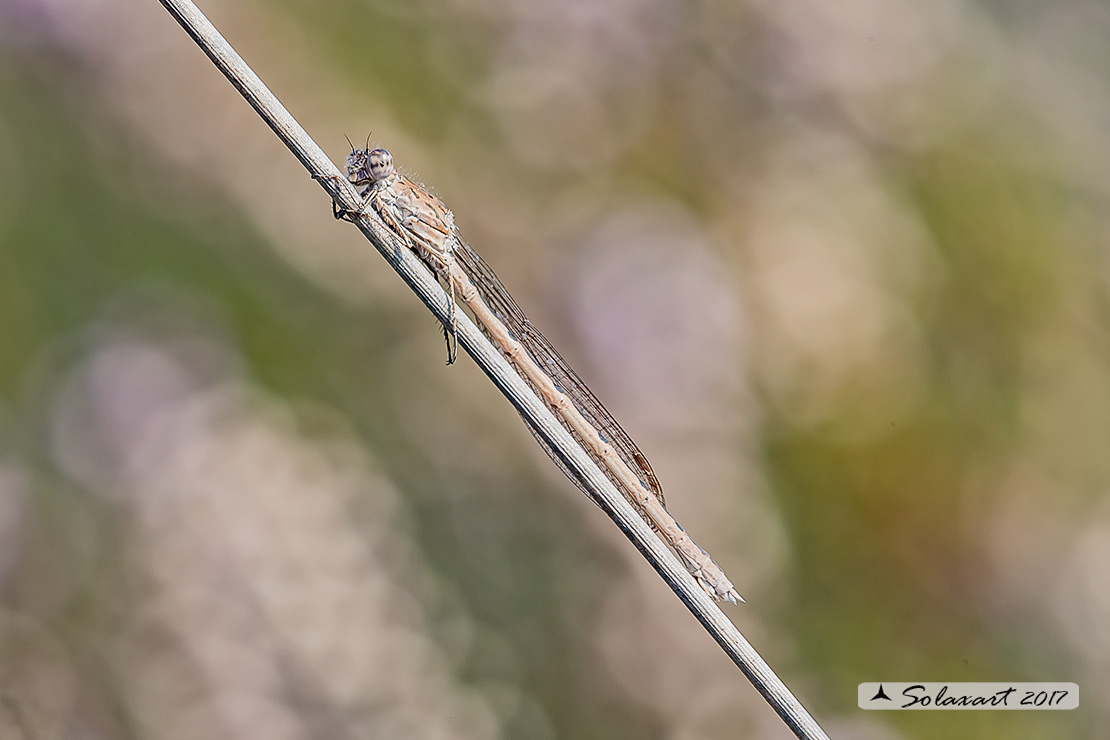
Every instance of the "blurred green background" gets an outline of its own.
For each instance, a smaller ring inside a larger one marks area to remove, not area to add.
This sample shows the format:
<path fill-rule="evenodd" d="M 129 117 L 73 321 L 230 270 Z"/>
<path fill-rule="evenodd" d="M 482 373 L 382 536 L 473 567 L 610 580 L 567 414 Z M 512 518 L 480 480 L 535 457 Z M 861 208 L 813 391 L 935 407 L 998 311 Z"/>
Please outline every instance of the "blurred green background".
<path fill-rule="evenodd" d="M 338 164 L 366 136 L 453 207 L 459 227 L 652 459 L 674 513 L 726 570 L 750 603 L 728 611 L 834 738 L 1103 738 L 1110 715 L 1110 261 L 1110 6 L 1100 2 L 748 2 L 463 0 L 212 2 L 201 8 Z M 683 738 L 787 738 L 788 731 L 613 527 L 547 460 L 504 400 L 466 358 L 447 368 L 438 326 L 353 227 L 332 220 L 326 196 L 156 1 L 0 0 L 0 738 Z M 1072 712 L 860 712 L 855 685 L 874 680 L 1079 682 L 1082 708 Z"/>

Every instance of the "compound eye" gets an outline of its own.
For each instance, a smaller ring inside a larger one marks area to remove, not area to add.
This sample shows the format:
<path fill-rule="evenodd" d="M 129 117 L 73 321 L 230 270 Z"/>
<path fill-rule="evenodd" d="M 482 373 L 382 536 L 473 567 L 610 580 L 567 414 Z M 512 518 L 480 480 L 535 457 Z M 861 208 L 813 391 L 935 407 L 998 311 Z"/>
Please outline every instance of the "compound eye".
<path fill-rule="evenodd" d="M 368 160 L 370 172 L 374 179 L 382 179 L 392 174 L 393 170 L 393 161 L 392 156 L 387 150 L 378 148 L 370 152 Z"/>

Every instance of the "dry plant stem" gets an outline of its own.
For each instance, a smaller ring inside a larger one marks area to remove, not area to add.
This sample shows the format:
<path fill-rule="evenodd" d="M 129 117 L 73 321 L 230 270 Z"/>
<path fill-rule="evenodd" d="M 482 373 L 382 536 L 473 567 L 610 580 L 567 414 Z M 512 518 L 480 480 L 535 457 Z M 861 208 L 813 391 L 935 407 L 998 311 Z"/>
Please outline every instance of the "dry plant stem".
<path fill-rule="evenodd" d="M 682 565 L 637 513 L 499 351 L 466 315 L 457 311 L 458 335 L 461 345 L 527 421 L 557 453 L 570 470 L 589 486 L 597 503 L 613 519 L 796 735 L 804 740 L 827 740 L 827 735 Z M 190 0 L 159 0 L 338 204 L 356 213 L 362 205 L 353 186 L 344 179 L 334 165 Z M 371 213 L 362 212 L 356 220 L 358 227 L 441 322 L 447 320 L 449 312 L 448 296 L 420 261 Z"/>

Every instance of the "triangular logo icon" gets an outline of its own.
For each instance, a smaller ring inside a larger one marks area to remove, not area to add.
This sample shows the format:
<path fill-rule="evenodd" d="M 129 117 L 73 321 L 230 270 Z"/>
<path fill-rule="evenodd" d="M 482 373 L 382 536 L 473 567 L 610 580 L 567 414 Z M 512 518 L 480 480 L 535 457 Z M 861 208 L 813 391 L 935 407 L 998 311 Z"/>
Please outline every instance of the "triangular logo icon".
<path fill-rule="evenodd" d="M 881 683 L 875 696 L 872 697 L 871 701 L 882 699 L 889 701 L 893 700 L 888 696 L 886 694 Z"/>

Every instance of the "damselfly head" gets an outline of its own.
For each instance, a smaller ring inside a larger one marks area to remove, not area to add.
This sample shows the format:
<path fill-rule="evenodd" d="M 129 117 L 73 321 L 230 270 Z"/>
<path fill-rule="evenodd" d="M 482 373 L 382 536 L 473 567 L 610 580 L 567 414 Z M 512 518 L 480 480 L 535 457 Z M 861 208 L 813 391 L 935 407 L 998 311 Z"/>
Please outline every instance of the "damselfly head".
<path fill-rule="evenodd" d="M 392 156 L 386 149 L 378 148 L 369 152 L 367 164 L 370 177 L 376 181 L 389 177 L 394 171 L 393 160 Z"/>
<path fill-rule="evenodd" d="M 371 178 L 367 166 L 367 149 L 356 149 L 352 144 L 352 150 L 348 156 L 346 162 L 346 169 L 349 181 L 356 184 L 368 182 Z"/>

